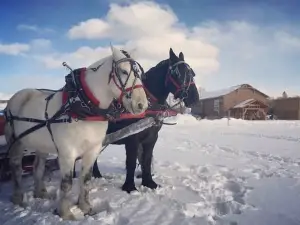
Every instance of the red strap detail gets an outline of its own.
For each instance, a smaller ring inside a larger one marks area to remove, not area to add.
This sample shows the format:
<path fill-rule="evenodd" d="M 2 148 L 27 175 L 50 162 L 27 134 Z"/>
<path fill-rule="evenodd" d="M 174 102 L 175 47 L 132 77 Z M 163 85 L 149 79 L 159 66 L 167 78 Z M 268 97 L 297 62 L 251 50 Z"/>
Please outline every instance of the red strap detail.
<path fill-rule="evenodd" d="M 169 75 L 169 78 L 168 79 L 176 86 L 177 90 L 181 88 L 180 87 L 174 79 Z"/>
<path fill-rule="evenodd" d="M 80 80 L 83 90 L 88 98 L 94 105 L 98 106 L 100 105 L 100 101 L 96 98 L 88 87 L 88 86 L 85 79 L 86 74 L 85 71 L 86 73 L 86 68 L 82 68 L 80 72 Z"/>
<path fill-rule="evenodd" d="M 176 88 L 176 90 L 174 94 L 175 96 L 182 88 L 182 87 L 186 87 L 192 85 L 190 84 L 195 84 L 194 82 L 190 82 L 186 84 L 185 84 L 181 87 L 173 78 L 169 73 L 166 77 L 165 84 L 166 86 L 169 79 L 172 83 L 173 83 Z"/>
<path fill-rule="evenodd" d="M 176 116 L 178 113 L 174 110 L 168 110 L 164 111 L 158 110 L 147 110 L 146 112 L 139 114 L 134 115 L 130 113 L 122 113 L 119 118 L 116 119 L 116 121 L 118 121 L 126 119 L 139 119 L 144 118 L 148 115 L 156 115 L 162 113 L 162 114 L 165 113 L 169 116 Z M 106 121 L 106 119 L 104 117 L 100 116 L 92 116 L 84 119 L 84 120 L 89 121 Z"/>
<path fill-rule="evenodd" d="M 146 93 L 150 98 L 151 99 L 155 102 L 157 102 L 158 101 L 156 97 L 145 87 L 144 86 L 144 91 L 145 89 Z"/>
<path fill-rule="evenodd" d="M 84 118 L 84 120 L 89 121 L 107 121 L 107 119 L 105 117 L 101 116 L 93 116 L 95 117 L 90 117 Z M 68 93 L 65 91 L 63 91 L 62 94 L 62 101 L 64 105 L 67 101 L 68 99 Z M 68 114 L 73 118 L 75 119 L 79 117 L 75 114 L 76 113 L 71 112 Z"/>
<path fill-rule="evenodd" d="M 62 102 L 64 105 L 67 101 L 68 97 L 68 95 L 66 91 L 63 91 L 62 94 Z"/>
<path fill-rule="evenodd" d="M 125 89 L 125 92 L 128 92 L 135 89 L 139 88 L 143 88 L 145 87 L 141 84 L 137 85 L 134 85 L 136 86 L 130 87 Z M 123 99 L 124 94 L 121 89 L 121 95 L 119 97 L 118 102 L 121 103 L 122 101 L 122 97 Z"/>
<path fill-rule="evenodd" d="M 129 119 L 133 119 L 144 118 L 148 115 L 157 115 L 161 113 L 162 114 L 166 113 L 169 116 L 175 116 L 179 113 L 174 110 L 164 110 L 166 111 L 158 110 L 147 110 L 143 113 L 134 115 L 129 113 L 123 113 L 119 116 L 121 117 L 115 120 L 119 121 L 117 120 Z"/>
<path fill-rule="evenodd" d="M 186 87 L 191 85 L 192 84 L 196 84 L 193 82 L 189 82 L 189 83 L 182 86 L 182 87 Z M 176 95 L 178 91 L 179 92 L 181 89 L 182 88 L 178 89 L 177 89 L 174 95 Z"/>

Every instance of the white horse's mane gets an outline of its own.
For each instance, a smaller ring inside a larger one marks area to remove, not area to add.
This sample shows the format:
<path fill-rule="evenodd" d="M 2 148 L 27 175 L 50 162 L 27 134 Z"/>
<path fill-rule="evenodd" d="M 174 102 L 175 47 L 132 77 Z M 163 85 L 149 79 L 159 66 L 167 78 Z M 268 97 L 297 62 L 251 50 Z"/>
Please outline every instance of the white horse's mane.
<path fill-rule="evenodd" d="M 114 56 L 110 55 L 108 56 L 103 58 L 95 62 L 87 67 L 89 69 L 94 68 L 103 63 L 107 63 L 105 62 L 111 60 L 112 62 L 112 57 Z"/>

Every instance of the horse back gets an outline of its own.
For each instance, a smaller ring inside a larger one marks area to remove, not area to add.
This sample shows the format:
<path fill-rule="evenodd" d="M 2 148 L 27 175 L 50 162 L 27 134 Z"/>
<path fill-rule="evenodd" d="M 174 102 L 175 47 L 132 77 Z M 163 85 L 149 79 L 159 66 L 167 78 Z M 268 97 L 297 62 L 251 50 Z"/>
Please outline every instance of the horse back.
<path fill-rule="evenodd" d="M 6 108 L 8 112 L 15 116 L 35 118 L 38 119 L 44 119 L 44 118 L 46 107 L 47 100 L 46 99 L 49 95 L 53 93 L 53 92 L 46 91 L 42 91 L 35 89 L 22 89 L 14 94 L 9 100 Z M 48 112 L 49 116 L 50 116 L 56 112 L 61 106 L 62 101 L 60 99 L 60 101 L 56 98 L 55 104 L 52 104 L 55 102 L 49 102 L 48 108 Z"/>

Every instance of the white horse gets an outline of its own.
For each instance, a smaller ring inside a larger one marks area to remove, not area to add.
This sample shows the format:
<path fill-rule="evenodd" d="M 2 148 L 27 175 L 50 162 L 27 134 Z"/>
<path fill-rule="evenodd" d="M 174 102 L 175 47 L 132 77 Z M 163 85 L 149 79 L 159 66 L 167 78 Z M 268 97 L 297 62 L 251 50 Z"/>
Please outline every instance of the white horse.
<path fill-rule="evenodd" d="M 24 195 L 21 183 L 21 163 L 24 146 L 37 150 L 34 172 L 34 196 L 41 198 L 49 197 L 43 181 L 46 157 L 50 154 L 58 154 L 60 170 L 62 177 L 60 192 L 60 200 L 57 212 L 63 219 L 76 219 L 70 210 L 71 204 L 69 196 L 72 186 L 72 172 L 76 158 L 82 158 L 82 168 L 80 178 L 80 191 L 77 204 L 84 214 L 92 214 L 92 209 L 88 197 L 87 183 L 91 178 L 90 174 L 91 168 L 98 155 L 105 137 L 108 124 L 107 119 L 95 121 L 75 119 L 69 115 L 84 110 L 89 113 L 106 118 L 107 109 L 115 98 L 119 99 L 129 112 L 133 114 L 143 113 L 148 107 L 148 103 L 139 74 L 138 63 L 132 59 L 127 57 L 119 50 L 111 46 L 112 55 L 99 60 L 87 68 L 76 74 L 71 72 L 66 78 L 66 84 L 63 89 L 55 92 L 33 89 L 23 89 L 14 94 L 8 102 L 5 111 L 6 117 L 5 134 L 7 142 L 11 147 L 9 152 L 14 190 L 11 200 L 15 204 L 25 206 L 23 199 Z M 39 124 L 41 128 L 19 139 L 15 139 L 23 132 Z M 67 100 L 63 99 L 67 92 Z"/>

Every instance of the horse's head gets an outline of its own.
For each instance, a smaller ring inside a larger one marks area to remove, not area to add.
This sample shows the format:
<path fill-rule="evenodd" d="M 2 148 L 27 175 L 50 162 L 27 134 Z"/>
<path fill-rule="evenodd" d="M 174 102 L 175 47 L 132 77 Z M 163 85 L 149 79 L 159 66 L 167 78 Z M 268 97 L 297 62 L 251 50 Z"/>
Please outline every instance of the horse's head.
<path fill-rule="evenodd" d="M 130 112 L 136 114 L 144 112 L 148 107 L 148 102 L 146 94 L 143 88 L 143 85 L 141 81 L 141 76 L 143 76 L 143 69 L 138 62 L 131 58 L 129 54 L 125 51 L 121 51 L 112 46 L 111 46 L 113 61 L 112 68 L 113 66 L 112 72 L 113 71 L 110 78 L 111 80 L 110 84 L 115 97 L 119 99 L 119 103 L 122 103 L 125 108 Z"/>
<path fill-rule="evenodd" d="M 199 101 L 199 94 L 196 86 L 194 82 L 194 78 L 195 74 L 188 64 L 185 62 L 183 53 L 181 51 L 178 58 L 170 47 L 169 56 L 169 66 L 168 73 L 166 78 L 165 85 L 170 88 L 171 93 L 173 93 L 175 99 L 183 100 L 186 106 L 189 107 L 195 104 Z"/>
<path fill-rule="evenodd" d="M 107 86 L 110 90 L 108 91 L 113 99 L 117 99 L 119 103 L 123 105 L 130 113 L 136 114 L 143 113 L 148 107 L 148 100 L 141 81 L 141 77 L 143 74 L 143 70 L 141 66 L 134 59 L 130 58 L 128 54 L 125 54 L 115 47 L 111 46 L 112 56 L 109 58 L 112 60 L 105 60 L 99 61 L 88 67 L 95 72 L 99 74 L 108 74 L 108 86 Z M 99 96 L 101 91 L 104 95 L 105 90 L 102 87 L 102 91 L 98 88 Z M 104 81 L 107 85 L 107 81 L 99 80 L 102 84 Z M 108 105 L 112 102 L 107 102 L 106 105 Z M 98 77 L 106 78 L 102 75 Z M 90 84 L 95 86 L 98 84 Z M 108 62 L 112 62 L 109 64 Z"/>

